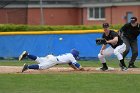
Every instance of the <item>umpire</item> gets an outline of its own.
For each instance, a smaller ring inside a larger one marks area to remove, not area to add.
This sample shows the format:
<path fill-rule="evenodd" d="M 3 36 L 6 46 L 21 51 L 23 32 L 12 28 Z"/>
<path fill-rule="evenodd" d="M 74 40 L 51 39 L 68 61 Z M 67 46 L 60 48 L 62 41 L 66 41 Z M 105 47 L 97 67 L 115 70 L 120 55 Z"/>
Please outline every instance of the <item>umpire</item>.
<path fill-rule="evenodd" d="M 138 55 L 138 46 L 137 37 L 139 36 L 140 32 L 140 24 L 137 23 L 137 18 L 135 17 L 131 17 L 131 19 L 130 23 L 126 23 L 120 30 L 120 35 L 126 45 L 126 50 L 123 54 L 124 58 L 126 57 L 129 52 L 129 51 L 131 47 L 132 52 L 132 56 L 130 61 L 129 62 L 128 68 L 137 68 L 134 64 L 135 61 Z"/>

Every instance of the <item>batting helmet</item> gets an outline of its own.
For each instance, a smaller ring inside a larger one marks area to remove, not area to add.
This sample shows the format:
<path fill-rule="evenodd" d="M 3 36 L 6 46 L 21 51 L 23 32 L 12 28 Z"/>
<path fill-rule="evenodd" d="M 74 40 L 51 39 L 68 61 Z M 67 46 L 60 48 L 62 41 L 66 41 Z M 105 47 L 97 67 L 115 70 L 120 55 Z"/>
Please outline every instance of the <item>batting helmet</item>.
<path fill-rule="evenodd" d="M 79 51 L 75 49 L 73 49 L 72 48 L 71 53 L 74 57 L 76 59 L 78 59 L 79 55 Z"/>

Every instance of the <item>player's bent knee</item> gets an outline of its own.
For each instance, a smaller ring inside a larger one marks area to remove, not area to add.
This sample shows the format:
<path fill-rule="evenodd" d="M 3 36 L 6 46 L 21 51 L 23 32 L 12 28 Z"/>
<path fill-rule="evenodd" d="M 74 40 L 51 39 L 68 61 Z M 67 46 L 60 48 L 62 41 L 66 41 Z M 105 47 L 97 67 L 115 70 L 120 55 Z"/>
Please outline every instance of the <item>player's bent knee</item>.
<path fill-rule="evenodd" d="M 118 50 L 114 50 L 114 55 L 116 55 L 120 54 Z"/>
<path fill-rule="evenodd" d="M 103 58 L 104 56 L 99 53 L 98 56 L 99 59 Z"/>

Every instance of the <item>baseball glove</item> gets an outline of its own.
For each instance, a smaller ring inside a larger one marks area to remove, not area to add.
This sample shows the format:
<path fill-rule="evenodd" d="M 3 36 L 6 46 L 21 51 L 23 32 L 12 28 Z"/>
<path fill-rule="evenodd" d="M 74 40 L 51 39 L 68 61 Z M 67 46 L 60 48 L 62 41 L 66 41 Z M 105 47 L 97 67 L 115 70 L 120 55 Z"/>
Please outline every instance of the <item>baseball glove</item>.
<path fill-rule="evenodd" d="M 103 38 L 97 38 L 96 40 L 96 44 L 99 45 L 106 44 L 106 40 Z"/>

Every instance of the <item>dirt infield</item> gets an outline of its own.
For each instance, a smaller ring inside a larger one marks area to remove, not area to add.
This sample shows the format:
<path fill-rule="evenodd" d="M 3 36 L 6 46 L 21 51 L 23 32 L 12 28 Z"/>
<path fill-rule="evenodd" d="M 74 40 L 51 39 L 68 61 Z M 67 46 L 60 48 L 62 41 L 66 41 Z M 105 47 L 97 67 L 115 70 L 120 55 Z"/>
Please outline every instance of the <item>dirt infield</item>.
<path fill-rule="evenodd" d="M 63 73 L 61 74 L 66 73 L 86 73 L 84 74 L 89 73 L 109 73 L 124 74 L 140 74 L 140 68 L 133 68 L 129 69 L 126 71 L 121 71 L 120 68 L 116 68 L 113 70 L 104 71 L 96 70 L 96 68 L 94 67 L 85 67 L 85 71 L 76 71 L 69 67 L 53 67 L 49 69 L 43 70 L 28 70 L 23 73 L 21 73 L 22 67 L 20 66 L 0 66 L 0 74 L 5 74 L 3 73 L 12 74 L 20 73 L 23 74 L 40 74 L 55 73 Z"/>

